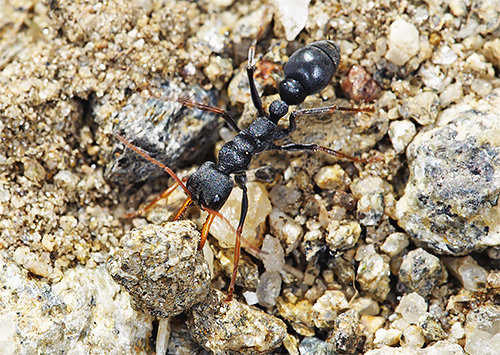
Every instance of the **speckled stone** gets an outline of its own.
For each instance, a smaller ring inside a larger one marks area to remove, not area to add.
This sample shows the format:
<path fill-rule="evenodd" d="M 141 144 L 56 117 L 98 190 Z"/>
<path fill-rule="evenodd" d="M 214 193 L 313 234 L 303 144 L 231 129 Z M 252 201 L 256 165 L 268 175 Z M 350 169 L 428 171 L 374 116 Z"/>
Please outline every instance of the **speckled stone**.
<path fill-rule="evenodd" d="M 466 341 L 465 348 L 468 354 L 475 355 L 492 355 L 497 354 L 500 344 L 500 306 L 496 305 L 486 305 L 477 308 L 468 314 L 465 326 Z"/>
<path fill-rule="evenodd" d="M 152 317 L 145 314 L 134 312 L 131 306 L 129 294 L 121 291 L 119 285 L 115 283 L 103 267 L 94 269 L 81 267 L 67 270 L 60 281 L 50 285 L 35 278 L 12 261 L 5 251 L 0 251 L 0 327 L 1 331 L 0 346 L 2 354 L 42 354 L 61 353 L 89 354 L 98 351 L 104 353 L 150 354 L 153 350 L 149 340 L 152 335 Z"/>
<path fill-rule="evenodd" d="M 455 118 L 445 125 L 418 134 L 408 148 L 407 155 L 410 162 L 410 178 L 403 197 L 397 202 L 396 213 L 399 225 L 407 231 L 415 242 L 437 252 L 455 255 L 464 255 L 475 250 L 481 250 L 488 246 L 500 244 L 499 208 L 497 203 L 500 192 L 500 138 L 497 124 L 500 118 L 496 113 L 468 109 L 457 113 Z"/>
<path fill-rule="evenodd" d="M 447 278 L 447 272 L 444 266 L 438 258 L 422 249 L 418 248 L 409 252 L 403 258 L 398 274 L 399 278 L 398 289 L 403 292 L 416 292 L 424 297 L 430 294 L 435 287 L 444 283 Z"/>
<path fill-rule="evenodd" d="M 241 303 L 233 299 L 230 303 L 226 301 L 226 296 L 221 292 L 213 289 L 206 300 L 195 305 L 188 314 L 188 327 L 193 338 L 206 349 L 215 354 L 255 354 L 268 352 L 280 345 L 286 333 L 286 326 L 283 321 L 256 308 Z"/>
<path fill-rule="evenodd" d="M 133 305 L 135 309 L 155 316 L 166 317 L 178 315 L 206 297 L 209 291 L 211 279 L 208 265 L 204 258 L 202 251 L 198 251 L 198 246 L 200 235 L 192 222 L 186 221 L 167 222 L 160 226 L 149 225 L 141 229 L 134 229 L 122 237 L 120 247 L 108 261 L 107 266 L 110 273 L 115 281 L 122 285 L 132 296 Z"/>

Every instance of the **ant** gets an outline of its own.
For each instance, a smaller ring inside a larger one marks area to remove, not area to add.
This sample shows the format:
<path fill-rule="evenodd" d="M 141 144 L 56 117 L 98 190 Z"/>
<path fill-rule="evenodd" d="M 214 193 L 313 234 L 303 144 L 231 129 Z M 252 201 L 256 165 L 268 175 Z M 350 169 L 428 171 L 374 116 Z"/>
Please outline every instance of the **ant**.
<path fill-rule="evenodd" d="M 192 175 L 181 179 L 169 168 L 148 155 L 125 138 L 115 133 L 116 138 L 140 155 L 161 168 L 174 179 L 175 183 L 166 190 L 141 211 L 136 211 L 136 215 L 148 210 L 159 200 L 166 197 L 177 187 L 181 185 L 188 197 L 172 220 L 176 221 L 193 202 L 209 214 L 203 226 L 198 249 L 203 249 L 211 224 L 216 216 L 223 218 L 219 211 L 227 200 L 235 184 L 243 190 L 240 217 L 236 232 L 233 268 L 228 292 L 227 301 L 232 301 L 241 249 L 241 235 L 248 208 L 247 181 L 246 172 L 249 168 L 253 156 L 262 152 L 271 150 L 290 151 L 322 151 L 334 156 L 358 162 L 365 161 L 316 144 L 302 144 L 294 143 L 279 145 L 274 142 L 286 137 L 296 129 L 296 118 L 300 116 L 331 113 L 338 110 L 352 112 L 374 112 L 373 108 L 354 108 L 331 106 L 294 111 L 290 113 L 288 128 L 278 128 L 278 121 L 287 114 L 290 106 L 302 103 L 307 96 L 318 93 L 326 87 L 336 73 L 340 60 L 340 47 L 332 40 L 321 40 L 307 45 L 294 52 L 290 57 L 284 68 L 285 79 L 279 84 L 280 99 L 272 102 L 269 107 L 269 114 L 265 112 L 254 81 L 255 63 L 255 43 L 251 45 L 246 70 L 248 75 L 251 97 L 258 114 L 257 118 L 245 129 L 240 129 L 235 120 L 227 111 L 200 103 L 183 99 L 177 99 L 182 105 L 215 113 L 222 117 L 237 134 L 233 139 L 223 145 L 218 155 L 218 162 L 204 162 Z"/>

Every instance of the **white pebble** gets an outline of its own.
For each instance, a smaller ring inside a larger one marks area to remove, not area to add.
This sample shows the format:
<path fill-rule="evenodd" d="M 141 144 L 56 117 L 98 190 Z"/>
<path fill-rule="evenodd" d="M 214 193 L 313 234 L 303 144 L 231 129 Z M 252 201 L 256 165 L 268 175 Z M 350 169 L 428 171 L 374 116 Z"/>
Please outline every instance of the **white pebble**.
<path fill-rule="evenodd" d="M 388 236 L 385 241 L 379 249 L 391 257 L 393 257 L 402 252 L 409 244 L 409 238 L 407 234 L 397 232 L 399 233 L 394 233 Z"/>
<path fill-rule="evenodd" d="M 454 102 L 457 102 L 463 95 L 462 85 L 460 82 L 456 82 L 447 86 L 445 90 L 444 89 L 441 93 L 439 97 L 441 105 L 441 106 L 445 107 Z"/>
<path fill-rule="evenodd" d="M 396 65 L 401 66 L 405 64 L 410 59 L 417 54 L 420 48 L 419 39 L 419 33 L 417 29 L 414 25 L 403 20 L 396 20 L 390 25 L 389 42 L 389 50 L 386 54 L 386 59 Z"/>
<path fill-rule="evenodd" d="M 417 324 L 419 317 L 423 315 L 427 312 L 428 306 L 424 298 L 417 293 L 414 292 L 409 294 L 402 297 L 399 304 L 395 310 L 398 314 L 399 312 L 403 318 L 403 319 L 412 324 Z"/>
<path fill-rule="evenodd" d="M 392 143 L 393 147 L 397 153 L 402 153 L 406 148 L 416 134 L 416 128 L 413 122 L 409 120 L 399 120 L 397 121 L 391 121 L 389 128 L 389 136 Z"/>
<path fill-rule="evenodd" d="M 262 245 L 260 254 L 266 271 L 275 271 L 279 272 L 283 270 L 283 267 L 285 263 L 284 255 L 284 251 L 279 240 L 275 238 L 270 235 L 266 235 Z"/>
<path fill-rule="evenodd" d="M 285 34 L 287 41 L 291 41 L 295 39 L 305 26 L 309 16 L 309 12 L 308 7 L 311 0 L 274 0 L 277 5 L 279 10 L 278 17 L 285 29 Z"/>

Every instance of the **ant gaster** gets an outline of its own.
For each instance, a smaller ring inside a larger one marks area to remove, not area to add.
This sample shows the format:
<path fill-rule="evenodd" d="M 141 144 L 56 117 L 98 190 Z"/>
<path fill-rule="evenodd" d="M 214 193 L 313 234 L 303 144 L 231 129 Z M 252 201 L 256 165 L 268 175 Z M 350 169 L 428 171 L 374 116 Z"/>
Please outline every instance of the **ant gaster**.
<path fill-rule="evenodd" d="M 222 146 L 216 163 L 210 161 L 203 164 L 190 176 L 180 180 L 172 170 L 157 161 L 117 133 L 115 135 L 119 140 L 142 156 L 165 170 L 176 182 L 147 206 L 143 211 L 149 210 L 159 199 L 166 197 L 179 185 L 184 189 L 188 197 L 174 218 L 176 221 L 191 203 L 195 203 L 202 209 L 208 212 L 207 221 L 203 224 L 199 249 L 204 246 L 209 229 L 215 217 L 221 216 L 218 212 L 226 202 L 235 184 L 243 190 L 240 217 L 236 232 L 233 270 L 228 292 L 227 301 L 232 300 L 241 246 L 241 235 L 248 208 L 247 181 L 246 172 L 249 168 L 253 156 L 264 151 L 272 150 L 291 151 L 323 151 L 331 155 L 356 161 L 363 160 L 314 144 L 293 144 L 279 145 L 274 142 L 286 137 L 296 129 L 296 118 L 300 116 L 331 113 L 337 110 L 356 112 L 373 112 L 372 108 L 347 108 L 334 105 L 290 112 L 288 128 L 278 128 L 278 121 L 287 114 L 290 105 L 297 105 L 303 102 L 307 96 L 318 93 L 326 87 L 337 70 L 340 60 L 340 50 L 337 44 L 330 40 L 322 40 L 310 44 L 299 49 L 291 55 L 284 69 L 285 78 L 279 85 L 280 100 L 273 101 L 269 107 L 269 115 L 265 112 L 254 81 L 255 63 L 254 58 L 255 44 L 250 47 L 247 71 L 252 101 L 258 113 L 258 117 L 245 129 L 240 129 L 235 120 L 227 111 L 200 103 L 182 99 L 176 100 L 184 105 L 208 111 L 218 114 L 238 133 L 233 139 Z"/>

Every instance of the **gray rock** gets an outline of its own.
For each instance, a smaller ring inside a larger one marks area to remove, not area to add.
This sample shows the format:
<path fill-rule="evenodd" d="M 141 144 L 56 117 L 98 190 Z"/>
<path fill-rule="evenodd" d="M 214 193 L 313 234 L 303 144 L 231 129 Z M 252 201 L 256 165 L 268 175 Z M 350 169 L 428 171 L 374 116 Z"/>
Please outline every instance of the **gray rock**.
<path fill-rule="evenodd" d="M 233 299 L 230 303 L 226 301 L 226 296 L 220 291 L 213 289 L 206 300 L 194 305 L 188 315 L 188 327 L 193 338 L 206 349 L 215 354 L 256 354 L 268 352 L 281 345 L 282 341 L 286 334 L 286 326 L 283 321 L 256 308 L 241 303 Z"/>
<path fill-rule="evenodd" d="M 155 316 L 166 317 L 178 315 L 206 297 L 210 288 L 211 278 L 208 265 L 204 258 L 202 251 L 198 251 L 198 246 L 200 235 L 192 222 L 187 221 L 168 222 L 160 226 L 152 225 L 130 231 L 121 240 L 121 246 L 108 261 L 107 267 L 114 280 L 126 288 L 132 297 L 132 304 L 135 309 Z"/>
<path fill-rule="evenodd" d="M 500 245 L 500 226 L 498 216 L 499 211 L 497 205 L 500 192 L 500 138 L 498 126 L 500 119 L 497 113 L 467 110 L 457 113 L 455 118 L 446 125 L 418 134 L 407 149 L 407 155 L 410 162 L 410 178 L 403 197 L 397 202 L 396 213 L 399 225 L 407 231 L 415 242 L 437 252 L 458 256 L 483 249 L 487 246 Z"/>
<path fill-rule="evenodd" d="M 435 286 L 443 284 L 447 278 L 447 272 L 440 260 L 435 256 L 420 248 L 411 251 L 403 257 L 403 260 L 399 270 L 399 277 L 398 290 L 402 292 L 416 292 L 424 297 L 430 294 Z"/>
<path fill-rule="evenodd" d="M 153 158 L 173 169 L 193 161 L 198 157 L 206 154 L 206 148 L 214 143 L 217 136 L 217 132 L 221 122 L 215 114 L 200 110 L 183 107 L 176 99 L 185 98 L 211 105 L 215 102 L 213 93 L 207 92 L 196 86 L 189 90 L 183 90 L 172 83 L 166 83 L 161 86 L 148 98 L 144 94 L 134 93 L 128 98 L 126 103 L 118 113 L 115 119 L 117 123 L 114 128 L 115 131 L 149 154 Z M 114 159 L 108 164 L 104 175 L 107 180 L 126 187 L 157 177 L 164 174 L 163 170 L 138 155 L 116 140 L 113 155 Z M 99 103 L 96 103 L 95 113 L 99 112 Z"/>

